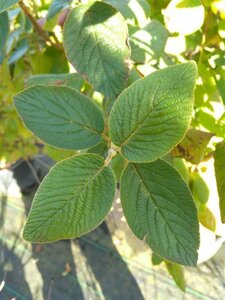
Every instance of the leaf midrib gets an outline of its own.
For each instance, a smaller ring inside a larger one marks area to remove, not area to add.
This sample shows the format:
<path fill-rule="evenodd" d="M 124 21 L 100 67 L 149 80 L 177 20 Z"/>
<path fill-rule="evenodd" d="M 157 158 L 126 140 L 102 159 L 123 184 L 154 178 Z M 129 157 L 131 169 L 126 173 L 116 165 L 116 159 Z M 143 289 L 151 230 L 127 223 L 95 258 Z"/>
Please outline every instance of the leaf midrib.
<path fill-rule="evenodd" d="M 61 207 L 60 208 L 56 213 L 47 219 L 47 221 L 42 223 L 38 228 L 38 230 L 44 226 L 50 221 L 52 221 L 52 218 L 53 220 L 60 211 L 61 213 L 64 208 L 72 202 L 70 201 L 77 197 L 77 195 L 91 183 L 102 171 L 104 169 L 105 165 L 103 164 L 102 166 L 95 174 L 86 184 L 81 186 L 75 193 L 74 195 L 70 197 L 66 203 Z M 37 230 L 37 229 L 33 229 L 35 230 L 29 231 L 29 235 L 33 233 L 33 232 Z"/>

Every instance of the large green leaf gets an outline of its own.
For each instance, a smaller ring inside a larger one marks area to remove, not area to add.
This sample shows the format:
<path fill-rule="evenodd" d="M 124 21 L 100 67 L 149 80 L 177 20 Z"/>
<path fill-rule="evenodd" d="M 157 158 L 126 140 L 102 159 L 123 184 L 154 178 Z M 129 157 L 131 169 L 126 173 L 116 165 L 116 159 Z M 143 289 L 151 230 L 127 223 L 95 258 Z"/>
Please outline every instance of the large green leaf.
<path fill-rule="evenodd" d="M 52 242 L 61 239 L 71 238 L 80 236 L 90 231 L 100 224 L 110 210 L 115 193 L 115 177 L 111 168 L 104 165 L 104 159 L 96 154 L 84 154 L 84 155 L 72 157 L 61 162 L 54 166 L 45 178 L 39 188 L 35 196 L 28 219 L 24 229 L 23 235 L 24 239 L 33 242 Z"/>
<path fill-rule="evenodd" d="M 18 2 L 20 0 L 0 0 L 0 13 L 5 11 Z"/>
<path fill-rule="evenodd" d="M 164 26 L 159 22 L 154 20 L 149 23 L 143 28 L 137 31 L 130 37 L 130 41 L 132 52 L 131 59 L 138 63 L 146 63 L 150 60 L 159 58 L 164 51 L 168 35 L 168 33 Z"/>
<path fill-rule="evenodd" d="M 46 74 L 34 75 L 27 79 L 29 80 L 26 81 L 26 85 L 29 86 L 40 84 L 49 85 L 62 85 L 70 87 L 75 89 L 80 90 L 83 85 L 84 81 L 80 75 L 76 73 L 70 74 L 66 74 Z"/>
<path fill-rule="evenodd" d="M 4 12 L 0 14 L 0 63 L 1 63 L 4 56 L 5 45 L 8 37 L 9 31 L 9 18 L 7 12 Z"/>
<path fill-rule="evenodd" d="M 129 163 L 122 175 L 121 186 L 121 201 L 125 217 L 134 234 L 140 239 L 144 239 L 147 243 L 157 255 L 173 262 L 185 265 L 195 266 L 197 261 L 197 250 L 199 246 L 199 230 L 197 212 L 194 202 L 189 189 L 177 171 L 169 164 L 158 159 L 157 161 L 146 164 L 137 164 Z"/>
<path fill-rule="evenodd" d="M 121 14 L 111 6 L 103 2 L 91 2 L 86 5 L 80 5 L 71 11 L 64 26 L 64 46 L 69 60 L 79 73 L 84 75 L 87 79 L 94 87 L 98 91 L 109 97 L 114 97 L 120 93 L 125 86 L 129 71 L 128 66 L 128 60 L 130 56 L 130 50 L 127 42 L 128 34 L 127 26 Z"/>
<path fill-rule="evenodd" d="M 27 128 L 44 141 L 49 144 L 61 148 L 78 150 L 90 147 L 98 143 L 101 139 L 101 134 L 104 129 L 104 120 L 101 112 L 93 102 L 87 97 L 77 91 L 67 87 L 61 86 L 48 86 L 38 85 L 27 89 L 14 97 L 15 107 L 22 118 Z"/>
<path fill-rule="evenodd" d="M 120 147 L 123 155 L 129 160 L 135 162 L 140 162 L 153 161 L 169 152 L 175 145 L 181 141 L 185 134 L 190 123 L 194 99 L 193 93 L 196 77 L 196 65 L 192 62 L 173 66 L 157 71 L 142 79 L 138 80 L 124 91 L 118 98 L 113 107 L 109 119 L 109 133 L 112 140 L 115 145 Z"/>
<path fill-rule="evenodd" d="M 215 172 L 219 197 L 220 205 L 220 211 L 221 219 L 222 223 L 225 223 L 225 141 L 222 142 L 217 144 L 216 149 L 214 154 L 215 166 Z"/>

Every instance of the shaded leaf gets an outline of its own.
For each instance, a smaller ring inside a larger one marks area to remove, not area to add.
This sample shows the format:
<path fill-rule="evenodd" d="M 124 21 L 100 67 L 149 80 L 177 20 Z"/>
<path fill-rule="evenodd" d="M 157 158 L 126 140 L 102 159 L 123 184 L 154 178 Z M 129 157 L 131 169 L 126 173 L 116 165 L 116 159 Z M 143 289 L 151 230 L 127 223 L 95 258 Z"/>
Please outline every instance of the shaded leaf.
<path fill-rule="evenodd" d="M 23 236 L 25 240 L 33 242 L 52 242 L 61 239 L 66 239 L 80 236 L 88 232 L 98 226 L 103 220 L 109 211 L 115 194 L 115 178 L 111 168 L 104 166 L 104 159 L 97 155 L 93 154 L 85 154 L 67 159 L 55 165 L 44 179 L 39 188 L 36 194 L 24 229 Z"/>
<path fill-rule="evenodd" d="M 164 261 L 163 258 L 162 258 L 153 252 L 152 255 L 152 264 L 154 265 L 158 265 L 162 263 Z"/>
<path fill-rule="evenodd" d="M 9 31 L 9 18 L 7 12 L 4 12 L 0 14 L 0 65 L 2 61 L 4 56 L 5 49 L 5 45 L 8 37 Z"/>
<path fill-rule="evenodd" d="M 216 149 L 214 154 L 214 158 L 215 162 L 214 161 L 215 170 L 215 174 L 217 183 L 217 187 L 219 196 L 220 206 L 220 211 L 221 219 L 222 223 L 225 223 L 225 141 L 222 142 L 217 144 Z"/>
<path fill-rule="evenodd" d="M 121 94 L 116 101 L 111 111 L 109 119 L 109 134 L 114 144 L 120 148 L 123 155 L 129 160 L 135 162 L 140 162 L 153 161 L 169 152 L 174 146 L 182 140 L 187 130 L 190 123 L 194 100 L 193 93 L 196 76 L 196 67 L 195 63 L 190 62 L 184 64 L 173 66 L 157 71 L 142 79 L 136 81 Z"/>
<path fill-rule="evenodd" d="M 14 97 L 14 103 L 16 108 L 27 128 L 33 132 L 37 136 L 47 143 L 56 147 L 77 150 L 88 148 L 96 144 L 102 139 L 101 134 L 104 129 L 104 120 L 101 112 L 93 102 L 87 97 L 77 91 L 67 87 L 46 86 L 38 85 L 29 88 L 23 91 Z"/>
<path fill-rule="evenodd" d="M 199 230 L 197 212 L 194 202 L 189 189 L 177 171 L 169 164 L 160 160 L 154 162 L 143 164 L 135 164 L 129 163 L 122 175 L 121 184 L 121 201 L 125 217 L 134 234 L 140 239 L 145 239 L 146 242 L 156 254 L 163 258 L 179 264 L 195 266 L 197 262 L 197 250 L 199 246 Z"/>
<path fill-rule="evenodd" d="M 80 5 L 73 9 L 66 20 L 64 27 L 64 46 L 69 60 L 76 70 L 86 77 L 87 79 L 94 87 L 98 91 L 109 97 L 113 98 L 121 92 L 125 86 L 129 72 L 128 65 L 128 60 L 130 56 L 130 50 L 127 41 L 128 33 L 125 21 L 119 12 L 109 5 L 103 2 L 91 2 L 86 5 Z"/>

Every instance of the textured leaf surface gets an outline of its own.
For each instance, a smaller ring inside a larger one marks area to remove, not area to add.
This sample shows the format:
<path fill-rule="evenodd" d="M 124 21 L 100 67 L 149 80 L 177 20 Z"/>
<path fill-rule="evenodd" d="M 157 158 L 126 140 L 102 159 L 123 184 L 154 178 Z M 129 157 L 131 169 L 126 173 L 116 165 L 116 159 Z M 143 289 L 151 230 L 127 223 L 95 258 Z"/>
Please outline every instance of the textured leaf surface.
<path fill-rule="evenodd" d="M 61 239 L 71 238 L 80 236 L 88 232 L 100 224 L 110 210 L 115 193 L 115 178 L 111 168 L 104 166 L 104 159 L 97 155 L 93 154 L 84 154 L 84 155 L 72 157 L 61 162 L 54 166 L 45 178 L 39 188 L 35 196 L 28 219 L 24 229 L 23 235 L 24 239 L 33 242 L 52 242 Z"/>
<path fill-rule="evenodd" d="M 72 1 L 73 0 L 53 0 L 49 8 L 47 16 L 47 20 L 50 20 L 52 18 L 58 13 L 62 10 L 69 7 Z"/>
<path fill-rule="evenodd" d="M 29 86 L 41 84 L 48 85 L 62 85 L 67 86 L 73 88 L 77 90 L 80 90 L 84 82 L 84 81 L 80 75 L 75 73 L 73 74 L 44 74 L 36 75 L 32 76 L 27 80 L 26 85 Z"/>
<path fill-rule="evenodd" d="M 104 120 L 101 112 L 91 100 L 77 91 L 66 87 L 43 86 L 39 85 L 26 89 L 21 93 L 14 97 L 15 107 L 22 118 L 27 128 L 33 132 L 37 136 L 47 143 L 54 146 L 67 149 L 72 149 L 76 150 L 88 148 L 98 143 L 101 139 L 101 134 L 104 129 Z"/>
<path fill-rule="evenodd" d="M 157 255 L 173 262 L 185 265 L 195 266 L 197 261 L 197 251 L 199 244 L 199 231 L 197 215 L 197 211 L 191 194 L 187 186 L 177 171 L 169 164 L 160 160 L 146 164 L 128 164 L 122 175 L 121 188 L 121 201 L 124 213 L 128 223 L 135 235 L 140 239 L 144 239 L 147 243 Z"/>
<path fill-rule="evenodd" d="M 129 73 L 127 61 L 130 55 L 130 50 L 127 41 L 128 33 L 125 21 L 120 13 L 108 4 L 101 2 L 91 2 L 86 5 L 80 5 L 71 11 L 64 26 L 64 46 L 69 60 L 78 72 L 84 75 L 87 79 L 94 87 L 98 91 L 109 97 L 114 97 L 122 91 L 125 85 Z"/>
<path fill-rule="evenodd" d="M 164 50 L 166 43 L 168 35 L 168 33 L 164 26 L 159 22 L 155 20 L 153 20 L 143 28 L 134 33 L 130 38 L 130 42 L 132 51 L 131 59 L 139 63 L 146 63 L 150 60 L 159 58 L 162 54 Z"/>
<path fill-rule="evenodd" d="M 5 11 L 18 2 L 20 0 L 0 0 L 0 13 Z"/>
<path fill-rule="evenodd" d="M 221 219 L 222 223 L 225 223 L 225 141 L 221 142 L 222 143 L 217 144 L 215 154 L 214 152 L 215 168 L 215 172 L 219 197 L 220 205 L 220 211 Z"/>
<path fill-rule="evenodd" d="M 122 153 L 128 160 L 135 162 L 140 162 L 153 161 L 169 152 L 174 146 L 182 140 L 187 130 L 191 120 L 194 98 L 193 93 L 196 77 L 196 67 L 195 63 L 191 62 L 174 66 L 157 71 L 142 79 L 138 80 L 128 88 L 119 96 L 112 109 L 109 120 L 109 134 L 114 144 L 121 147 Z"/>

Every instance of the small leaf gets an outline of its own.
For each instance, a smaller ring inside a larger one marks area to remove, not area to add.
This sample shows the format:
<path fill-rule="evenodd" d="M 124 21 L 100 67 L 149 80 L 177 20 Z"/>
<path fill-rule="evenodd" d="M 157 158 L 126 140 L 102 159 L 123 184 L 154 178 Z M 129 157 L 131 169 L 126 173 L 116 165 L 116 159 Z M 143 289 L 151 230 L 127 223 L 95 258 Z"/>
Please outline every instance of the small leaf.
<path fill-rule="evenodd" d="M 52 242 L 61 239 L 67 239 L 80 236 L 88 232 L 98 226 L 103 220 L 111 208 L 115 193 L 115 177 L 111 168 L 104 165 L 104 159 L 95 154 L 85 154 L 67 159 L 55 165 L 44 179 L 39 188 L 36 194 L 24 229 L 23 236 L 25 240 L 33 242 Z"/>
<path fill-rule="evenodd" d="M 47 16 L 47 20 L 50 20 L 52 18 L 58 13 L 62 10 L 63 10 L 69 7 L 72 1 L 73 0 L 53 0 L 49 8 Z"/>
<path fill-rule="evenodd" d="M 0 3 L 0 13 L 1 13 L 7 10 L 12 6 L 18 2 L 20 0 L 1 0 Z"/>
<path fill-rule="evenodd" d="M 158 265 L 162 263 L 164 261 L 163 258 L 162 258 L 153 252 L 152 255 L 152 264 L 154 265 Z"/>
<path fill-rule="evenodd" d="M 121 94 L 116 101 L 111 111 L 109 119 L 109 134 L 112 140 L 115 145 L 121 147 L 122 154 L 129 160 L 135 162 L 142 162 L 153 161 L 169 152 L 172 148 L 182 140 L 187 130 L 191 120 L 194 99 L 193 92 L 195 84 L 196 74 L 196 65 L 192 62 L 187 63 L 170 67 L 157 71 L 142 79 L 136 81 Z"/>
<path fill-rule="evenodd" d="M 129 72 L 128 65 L 128 60 L 130 56 L 130 50 L 127 43 L 128 33 L 127 26 L 121 14 L 111 6 L 103 2 L 94 2 L 90 1 L 87 5 L 80 5 L 73 9 L 66 20 L 64 27 L 64 46 L 69 60 L 76 70 L 85 76 L 89 82 L 93 85 L 96 90 L 113 99 L 117 95 L 124 89 Z"/>
<path fill-rule="evenodd" d="M 193 172 L 191 175 L 190 187 L 195 200 L 203 204 L 205 204 L 208 202 L 209 196 L 209 189 L 205 181 L 198 172 Z"/>
<path fill-rule="evenodd" d="M 60 86 L 62 85 L 70 87 L 77 90 L 80 90 L 84 83 L 84 81 L 80 75 L 75 73 L 71 74 L 46 74 L 34 75 L 27 79 L 26 84 L 28 87 L 34 85 L 42 84 L 47 85 L 56 85 Z"/>
<path fill-rule="evenodd" d="M 181 290 L 185 292 L 186 286 L 186 284 L 184 276 L 184 272 L 183 267 L 177 264 L 174 264 L 170 262 L 166 261 L 165 262 L 166 266 L 169 273 L 172 277 L 174 280 L 176 284 Z"/>
<path fill-rule="evenodd" d="M 198 212 L 198 217 L 201 224 L 208 229 L 214 232 L 216 231 L 216 219 L 214 215 L 210 209 L 205 205 L 200 203 L 197 204 Z"/>
<path fill-rule="evenodd" d="M 221 219 L 222 223 L 225 223 L 225 141 L 222 142 L 217 144 L 216 149 L 214 155 L 215 165 L 215 174 L 217 183 L 217 187 L 219 196 L 220 206 L 220 211 Z"/>
<path fill-rule="evenodd" d="M 56 147 L 74 150 L 84 149 L 96 145 L 101 139 L 101 134 L 104 129 L 104 120 L 101 112 L 93 102 L 87 97 L 75 90 L 61 86 L 61 87 L 37 85 L 27 89 L 14 97 L 15 106 L 22 119 L 29 130 L 30 130 L 41 139 L 47 143 Z"/>
<path fill-rule="evenodd" d="M 137 164 L 129 163 L 122 175 L 121 186 L 121 201 L 125 217 L 134 234 L 140 239 L 144 239 L 156 254 L 163 258 L 179 264 L 195 266 L 197 262 L 197 250 L 199 246 L 199 229 L 197 215 L 197 211 L 189 189 L 177 171 L 169 164 L 160 160 L 146 164 Z"/>

